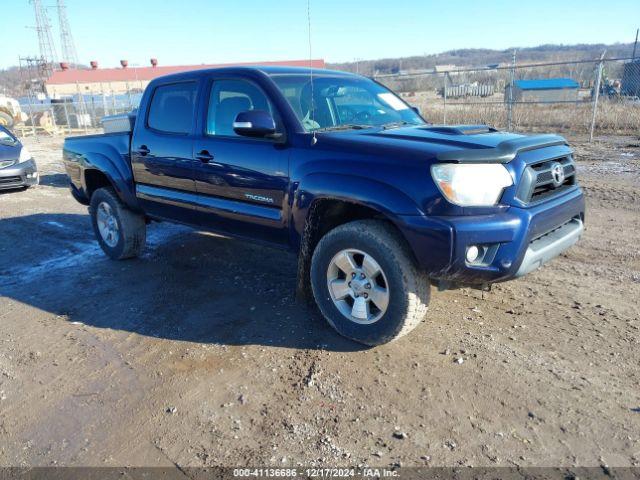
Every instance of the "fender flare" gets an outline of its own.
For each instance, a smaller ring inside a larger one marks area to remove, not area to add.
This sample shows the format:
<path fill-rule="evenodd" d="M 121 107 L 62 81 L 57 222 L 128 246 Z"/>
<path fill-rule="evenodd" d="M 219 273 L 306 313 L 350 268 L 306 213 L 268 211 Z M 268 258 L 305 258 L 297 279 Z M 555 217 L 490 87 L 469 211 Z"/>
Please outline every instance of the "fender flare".
<path fill-rule="evenodd" d="M 360 176 L 338 173 L 320 172 L 307 175 L 301 179 L 293 193 L 292 224 L 298 234 L 302 234 L 309 209 L 314 201 L 324 199 L 339 200 L 368 207 L 379 212 L 386 217 L 393 221 L 399 215 L 424 215 L 418 205 L 405 193 L 390 185 L 379 181 Z"/>
<path fill-rule="evenodd" d="M 130 208 L 136 210 L 140 209 L 135 193 L 135 189 L 132 172 L 129 166 L 123 160 L 122 156 L 114 150 L 114 152 L 117 156 L 115 162 L 111 156 L 101 152 L 91 152 L 83 154 L 82 185 L 85 195 L 88 191 L 87 187 L 86 174 L 88 170 L 95 170 L 105 175 L 113 187 L 120 199 Z"/>

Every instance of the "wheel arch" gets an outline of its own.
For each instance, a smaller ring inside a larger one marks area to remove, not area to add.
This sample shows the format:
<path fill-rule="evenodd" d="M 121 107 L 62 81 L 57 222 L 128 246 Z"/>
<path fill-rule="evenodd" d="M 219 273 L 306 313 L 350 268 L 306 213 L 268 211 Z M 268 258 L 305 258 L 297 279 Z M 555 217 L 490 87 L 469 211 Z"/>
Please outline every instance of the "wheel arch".
<path fill-rule="evenodd" d="M 123 171 L 118 166 L 119 162 L 115 162 L 106 155 L 99 153 L 88 153 L 83 155 L 84 159 L 84 165 L 82 177 L 82 189 L 89 201 L 94 192 L 99 188 L 106 187 L 112 187 L 120 199 L 130 208 L 134 210 L 139 210 L 131 174 L 127 171 Z"/>
<path fill-rule="evenodd" d="M 83 189 L 89 201 L 96 190 L 100 188 L 109 187 L 116 189 L 114 180 L 104 172 L 96 168 L 88 168 L 84 170 L 83 181 Z"/>
<path fill-rule="evenodd" d="M 294 197 L 293 231 L 295 236 L 292 240 L 292 244 L 298 247 L 297 297 L 308 302 L 313 300 L 309 281 L 312 255 L 319 241 L 326 233 L 340 225 L 358 220 L 377 219 L 391 225 L 406 243 L 404 236 L 398 226 L 396 215 L 403 214 L 421 214 L 420 210 L 408 196 L 389 185 L 365 178 L 346 175 L 324 174 L 314 174 L 301 183 Z M 332 191 L 320 190 L 320 185 L 333 187 Z"/>

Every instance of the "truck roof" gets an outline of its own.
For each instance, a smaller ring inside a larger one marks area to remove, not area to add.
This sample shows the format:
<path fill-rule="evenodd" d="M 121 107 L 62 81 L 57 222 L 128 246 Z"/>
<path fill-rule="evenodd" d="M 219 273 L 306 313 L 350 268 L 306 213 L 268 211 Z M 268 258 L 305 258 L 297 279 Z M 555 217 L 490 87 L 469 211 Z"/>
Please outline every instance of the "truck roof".
<path fill-rule="evenodd" d="M 326 69 L 299 67 L 263 65 L 257 65 L 253 66 L 236 66 L 217 68 L 208 68 L 181 72 L 158 77 L 151 82 L 153 83 L 162 82 L 168 80 L 178 80 L 198 77 L 204 75 L 214 74 L 219 72 L 234 73 L 260 72 L 269 76 L 282 75 L 308 75 L 313 71 L 313 75 L 322 76 L 343 76 L 357 77 L 361 76 L 348 72 Z"/>

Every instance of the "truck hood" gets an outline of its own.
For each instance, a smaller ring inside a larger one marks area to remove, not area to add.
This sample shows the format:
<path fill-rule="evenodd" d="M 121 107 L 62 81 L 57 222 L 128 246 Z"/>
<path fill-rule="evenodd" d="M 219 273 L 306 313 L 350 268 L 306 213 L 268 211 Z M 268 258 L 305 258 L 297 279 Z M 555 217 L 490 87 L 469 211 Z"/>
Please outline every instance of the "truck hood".
<path fill-rule="evenodd" d="M 338 144 L 342 148 L 354 148 L 361 152 L 365 150 L 371 153 L 386 154 L 402 153 L 417 154 L 423 159 L 436 159 L 453 161 L 464 152 L 460 159 L 466 161 L 509 161 L 519 149 L 538 148 L 552 144 L 567 143 L 560 137 L 548 135 L 528 136 L 498 131 L 484 126 L 412 126 L 385 130 L 379 129 L 369 129 L 328 132 L 317 136 L 319 140 L 324 139 L 327 144 Z"/>

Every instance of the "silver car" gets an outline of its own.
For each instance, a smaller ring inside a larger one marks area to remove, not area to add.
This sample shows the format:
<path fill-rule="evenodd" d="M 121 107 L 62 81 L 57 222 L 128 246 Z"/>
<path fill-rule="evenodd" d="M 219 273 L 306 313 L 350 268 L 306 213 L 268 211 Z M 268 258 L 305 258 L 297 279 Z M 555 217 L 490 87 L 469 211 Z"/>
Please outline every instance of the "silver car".
<path fill-rule="evenodd" d="M 39 178 L 36 164 L 30 153 L 12 133 L 4 127 L 0 126 L 0 190 L 28 187 L 38 184 Z"/>

